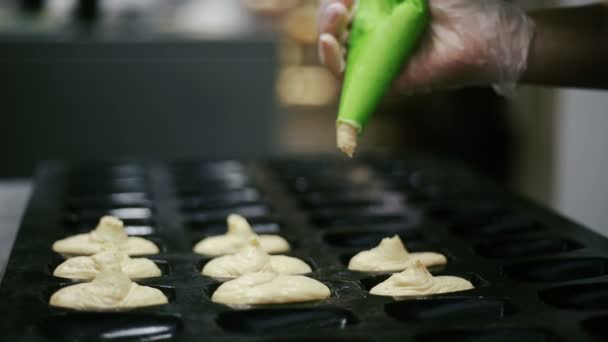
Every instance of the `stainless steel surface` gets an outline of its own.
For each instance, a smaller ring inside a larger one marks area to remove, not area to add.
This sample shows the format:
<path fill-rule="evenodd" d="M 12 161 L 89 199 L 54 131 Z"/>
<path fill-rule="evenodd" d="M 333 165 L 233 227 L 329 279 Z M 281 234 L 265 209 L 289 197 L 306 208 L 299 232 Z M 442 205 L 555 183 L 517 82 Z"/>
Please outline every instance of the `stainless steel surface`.
<path fill-rule="evenodd" d="M 25 179 L 19 180 L 0 180 L 0 280 L 2 279 L 6 263 L 8 259 L 21 219 L 32 189 L 32 181 Z"/>

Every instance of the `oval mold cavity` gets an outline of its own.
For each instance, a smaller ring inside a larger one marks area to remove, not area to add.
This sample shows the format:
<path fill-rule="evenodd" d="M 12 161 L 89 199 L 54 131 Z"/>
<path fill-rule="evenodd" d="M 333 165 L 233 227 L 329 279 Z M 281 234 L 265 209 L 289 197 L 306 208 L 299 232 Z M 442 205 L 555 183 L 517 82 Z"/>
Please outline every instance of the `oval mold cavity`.
<path fill-rule="evenodd" d="M 556 254 L 562 253 L 582 248 L 582 245 L 572 240 L 561 238 L 517 238 L 519 239 L 500 240 L 483 242 L 475 246 L 475 252 L 485 257 L 492 258 L 506 258 L 529 257 Z"/>
<path fill-rule="evenodd" d="M 495 328 L 495 329 L 463 330 L 451 330 L 440 332 L 432 332 L 421 334 L 416 337 L 416 341 L 432 342 L 436 341 L 440 342 L 449 341 L 462 341 L 477 342 L 481 341 L 504 342 L 510 342 L 514 341 L 523 342 L 555 342 L 560 340 L 554 335 L 547 331 L 535 329 Z"/>
<path fill-rule="evenodd" d="M 406 215 L 397 213 L 377 213 L 371 212 L 367 213 L 363 210 L 357 213 L 350 213 L 346 214 L 339 211 L 334 213 L 316 214 L 311 215 L 311 221 L 317 226 L 322 228 L 343 227 L 358 227 L 371 225 L 394 224 L 406 224 L 410 221 Z"/>
<path fill-rule="evenodd" d="M 504 267 L 504 273 L 513 279 L 532 282 L 551 282 L 575 280 L 602 276 L 606 274 L 606 265 L 607 259 L 597 258 L 573 258 L 571 259 L 557 259 L 533 261 L 508 265 Z"/>
<path fill-rule="evenodd" d="M 450 230 L 456 234 L 465 237 L 488 236 L 500 236 L 535 232 L 541 230 L 541 226 L 533 220 L 525 217 L 517 216 L 503 216 L 491 214 L 485 214 L 483 215 L 477 215 L 457 220 L 451 225 Z"/>
<path fill-rule="evenodd" d="M 608 283 L 602 282 L 600 283 L 591 283 L 566 286 L 552 288 L 541 291 L 539 295 L 542 301 L 550 305 L 560 308 L 578 310 L 604 310 L 608 309 Z"/>
<path fill-rule="evenodd" d="M 492 299 L 475 297 L 454 297 L 452 298 L 432 298 L 421 300 L 400 301 L 391 303 L 385 305 L 385 311 L 387 315 L 397 320 L 406 322 L 415 321 L 447 320 L 452 321 L 467 321 L 472 320 L 495 321 L 501 319 L 506 315 L 514 312 L 513 306 L 505 300 Z"/>
<path fill-rule="evenodd" d="M 300 330 L 315 329 L 343 329 L 350 325 L 355 324 L 359 321 L 350 311 L 334 308 L 294 308 L 292 309 L 258 309 L 242 311 L 230 311 L 220 313 L 217 318 L 217 322 L 225 331 L 248 333 L 260 333 L 272 331 Z"/>
<path fill-rule="evenodd" d="M 168 339 L 176 337 L 182 329 L 183 324 L 179 317 L 166 315 L 106 313 L 84 313 L 82 314 L 72 314 L 50 317 L 41 323 L 39 327 L 43 335 L 53 339 L 74 341 L 107 340 L 153 340 Z"/>

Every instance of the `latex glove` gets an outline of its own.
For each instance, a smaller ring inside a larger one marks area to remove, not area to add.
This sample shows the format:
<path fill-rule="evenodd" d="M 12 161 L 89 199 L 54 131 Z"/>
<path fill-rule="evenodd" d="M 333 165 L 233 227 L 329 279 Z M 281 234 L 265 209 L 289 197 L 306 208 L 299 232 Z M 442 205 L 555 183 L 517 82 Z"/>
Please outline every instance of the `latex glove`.
<path fill-rule="evenodd" d="M 411 58 L 395 81 L 394 90 L 404 93 L 427 92 L 437 89 L 455 88 L 493 84 L 500 93 L 510 93 L 526 69 L 529 49 L 534 35 L 535 25 L 521 8 L 501 0 L 429 0 L 431 16 L 431 25 L 416 53 Z M 355 8 L 355 0 L 325 0 L 321 2 L 319 18 L 319 50 L 321 62 L 337 75 L 342 76 L 345 67 L 346 45 L 348 39 L 348 25 L 354 14 Z"/>

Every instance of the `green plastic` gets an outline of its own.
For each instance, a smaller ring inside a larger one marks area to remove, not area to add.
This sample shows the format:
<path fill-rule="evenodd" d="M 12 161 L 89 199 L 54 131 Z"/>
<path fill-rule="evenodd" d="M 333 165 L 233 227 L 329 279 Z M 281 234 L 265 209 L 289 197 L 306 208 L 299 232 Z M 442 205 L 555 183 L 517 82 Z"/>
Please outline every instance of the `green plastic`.
<path fill-rule="evenodd" d="M 426 0 L 359 0 L 349 41 L 349 54 L 347 62 L 344 85 L 341 98 L 338 122 L 351 124 L 361 133 L 387 91 L 405 63 L 413 53 L 429 21 L 428 5 Z"/>

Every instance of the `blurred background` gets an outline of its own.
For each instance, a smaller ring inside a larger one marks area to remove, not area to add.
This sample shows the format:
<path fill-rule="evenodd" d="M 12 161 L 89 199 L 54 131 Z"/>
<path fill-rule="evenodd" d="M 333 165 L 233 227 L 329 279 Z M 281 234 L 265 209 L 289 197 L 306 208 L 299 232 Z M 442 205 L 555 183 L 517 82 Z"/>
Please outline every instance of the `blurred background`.
<path fill-rule="evenodd" d="M 25 197 L 30 182 L 9 180 L 29 178 L 37 161 L 48 159 L 109 159 L 134 157 L 170 160 L 189 157 L 262 158 L 285 154 L 335 153 L 335 123 L 340 84 L 318 64 L 316 45 L 317 0 L 0 0 L 0 111 L 2 120 L 0 177 L 6 179 L 0 217 L 18 218 L 14 206 Z M 608 185 L 603 176 L 608 173 L 608 112 L 608 97 L 602 92 L 522 87 L 517 97 L 507 101 L 486 88 L 414 97 L 388 96 L 365 136 L 363 146 L 367 152 L 396 153 L 428 153 L 462 159 L 484 174 L 607 235 Z M 593 1 L 540 1 L 520 3 L 528 8 L 566 4 L 588 3 Z"/>

